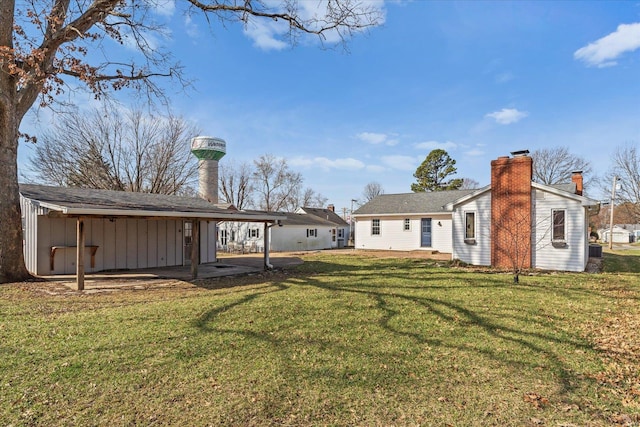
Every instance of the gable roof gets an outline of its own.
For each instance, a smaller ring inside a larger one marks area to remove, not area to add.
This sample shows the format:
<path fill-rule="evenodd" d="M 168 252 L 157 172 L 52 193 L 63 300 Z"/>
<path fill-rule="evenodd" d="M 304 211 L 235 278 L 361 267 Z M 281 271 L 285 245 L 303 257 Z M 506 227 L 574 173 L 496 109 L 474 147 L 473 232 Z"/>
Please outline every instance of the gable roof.
<path fill-rule="evenodd" d="M 576 183 L 559 184 L 549 185 L 531 182 L 531 188 L 547 192 L 580 202 L 582 206 L 589 207 L 599 206 L 599 202 L 588 197 L 575 194 L 576 187 Z M 489 185 L 452 201 L 445 206 L 446 210 L 451 210 L 453 207 L 466 202 L 478 196 L 491 190 L 491 186 Z"/>
<path fill-rule="evenodd" d="M 295 212 L 314 216 L 330 222 L 335 225 L 347 227 L 348 223 L 333 211 L 329 209 L 325 208 L 321 208 L 301 207 Z"/>
<path fill-rule="evenodd" d="M 29 184 L 19 184 L 19 191 L 21 196 L 32 201 L 36 205 L 63 215 L 129 216 L 148 217 L 173 217 L 227 220 L 260 221 L 270 221 L 284 218 L 282 214 L 247 211 L 238 211 L 217 206 L 201 198 L 145 193 L 141 193 L 71 187 L 58 187 Z"/>
<path fill-rule="evenodd" d="M 385 194 L 377 196 L 353 212 L 353 216 L 389 214 L 387 215 L 402 214 L 421 214 L 446 213 L 445 205 L 470 194 L 478 190 L 472 189 L 468 190 L 453 190 L 429 192 L 390 194 Z"/>
<path fill-rule="evenodd" d="M 334 227 L 337 225 L 330 221 L 314 215 L 310 215 L 303 213 L 287 213 L 286 219 L 281 220 L 282 225 L 304 226 L 315 227 L 321 226 L 324 227 Z"/>

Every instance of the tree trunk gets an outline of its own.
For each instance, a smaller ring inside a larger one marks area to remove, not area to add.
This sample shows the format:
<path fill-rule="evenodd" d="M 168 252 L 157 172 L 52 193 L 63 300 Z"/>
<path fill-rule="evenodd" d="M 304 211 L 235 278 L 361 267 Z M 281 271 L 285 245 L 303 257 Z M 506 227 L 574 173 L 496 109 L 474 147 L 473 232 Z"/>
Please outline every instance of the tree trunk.
<path fill-rule="evenodd" d="M 0 163 L 2 170 L 0 170 L 0 283 L 4 283 L 20 281 L 30 278 L 24 262 L 21 213 L 19 197 L 17 166 L 18 133 L 19 121 L 15 103 L 12 93 L 0 93 Z"/>

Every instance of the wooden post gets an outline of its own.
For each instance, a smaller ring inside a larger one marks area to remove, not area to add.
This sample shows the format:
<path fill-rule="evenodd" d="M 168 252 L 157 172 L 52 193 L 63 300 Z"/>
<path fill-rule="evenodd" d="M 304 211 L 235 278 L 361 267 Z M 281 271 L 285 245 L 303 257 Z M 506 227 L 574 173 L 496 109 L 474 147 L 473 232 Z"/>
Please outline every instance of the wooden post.
<path fill-rule="evenodd" d="M 192 237 L 191 260 L 191 271 L 192 279 L 196 279 L 198 275 L 199 251 L 199 224 L 200 220 L 196 218 L 192 223 Z"/>
<path fill-rule="evenodd" d="M 84 279 L 85 273 L 84 266 L 85 240 L 84 219 L 81 217 L 77 217 L 77 245 L 76 268 L 77 290 L 80 291 L 84 290 Z"/>

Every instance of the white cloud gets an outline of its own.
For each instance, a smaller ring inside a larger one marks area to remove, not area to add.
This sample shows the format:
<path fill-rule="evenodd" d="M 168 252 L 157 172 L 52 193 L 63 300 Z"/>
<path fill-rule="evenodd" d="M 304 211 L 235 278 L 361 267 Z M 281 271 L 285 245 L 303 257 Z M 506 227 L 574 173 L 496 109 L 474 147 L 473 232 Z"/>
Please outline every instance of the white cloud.
<path fill-rule="evenodd" d="M 484 151 L 477 149 L 473 149 L 469 151 L 467 151 L 463 154 L 465 154 L 469 156 L 476 157 L 481 156 L 485 154 Z"/>
<path fill-rule="evenodd" d="M 381 173 L 387 170 L 388 169 L 383 166 L 377 165 L 367 165 L 366 167 L 366 171 L 376 173 Z"/>
<path fill-rule="evenodd" d="M 175 9 L 175 0 L 153 0 L 150 4 L 156 14 L 167 17 L 173 16 Z"/>
<path fill-rule="evenodd" d="M 451 150 L 457 148 L 458 144 L 451 141 L 444 142 L 434 141 L 428 141 L 424 142 L 418 143 L 413 146 L 417 149 L 430 150 L 436 149 Z"/>
<path fill-rule="evenodd" d="M 288 163 L 292 166 L 304 167 L 308 168 L 315 167 L 319 167 L 323 169 L 357 170 L 365 168 L 365 164 L 359 160 L 351 158 L 343 158 L 331 159 L 324 157 L 295 157 L 288 160 Z"/>
<path fill-rule="evenodd" d="M 634 23 L 630 24 L 622 24 L 618 26 L 616 31 L 589 44 L 577 50 L 574 54 L 574 59 L 583 61 L 590 66 L 596 66 L 600 68 L 609 66 L 613 66 L 618 63 L 614 60 L 626 52 L 632 52 L 640 48 L 640 23 Z"/>
<path fill-rule="evenodd" d="M 289 45 L 286 39 L 289 34 L 289 26 L 282 18 L 276 21 L 263 18 L 250 17 L 244 33 L 254 41 L 254 45 L 265 50 L 281 50 Z M 297 13 L 298 20 L 304 22 L 309 29 L 318 29 L 327 24 L 326 19 L 328 12 L 329 0 L 318 0 L 316 1 L 305 1 L 295 2 L 298 8 Z M 384 0 L 369 0 L 355 5 L 354 15 L 365 10 L 374 12 L 379 16 L 378 25 L 383 25 L 385 20 L 384 5 Z M 323 43 L 330 44 L 340 43 L 344 35 L 349 36 L 349 31 L 337 29 L 324 31 L 321 39 Z M 267 0 L 263 2 L 270 12 L 281 13 L 287 13 L 282 7 L 281 1 Z M 317 35 L 309 34 L 302 34 L 302 40 L 321 40 Z M 354 27 L 352 32 L 357 33 L 363 31 Z M 350 19 L 346 19 L 347 25 Z"/>
<path fill-rule="evenodd" d="M 394 169 L 406 171 L 415 171 L 415 170 L 421 161 L 419 157 L 406 156 L 402 155 L 391 155 L 389 156 L 382 156 L 381 159 L 383 163 L 390 167 Z"/>
<path fill-rule="evenodd" d="M 287 32 L 288 28 L 283 20 L 276 21 L 254 18 L 250 18 L 244 30 L 245 34 L 254 41 L 254 45 L 259 48 L 265 50 L 282 50 L 288 46 L 287 42 L 277 39 Z"/>
<path fill-rule="evenodd" d="M 509 72 L 504 72 L 495 76 L 495 82 L 501 84 L 506 83 L 514 79 L 515 78 L 513 74 Z"/>
<path fill-rule="evenodd" d="M 499 124 L 507 125 L 513 123 L 515 123 L 528 116 L 527 112 L 518 111 L 517 109 L 511 109 L 503 108 L 502 110 L 486 114 L 485 117 L 493 118 Z"/>
<path fill-rule="evenodd" d="M 200 35 L 199 29 L 197 25 L 192 19 L 190 15 L 185 15 L 184 19 L 184 23 L 185 31 L 188 36 L 192 38 L 198 38 Z"/>
<path fill-rule="evenodd" d="M 390 137 L 389 135 L 381 133 L 367 132 L 363 132 L 356 135 L 357 138 L 367 143 L 376 145 L 384 143 L 386 145 L 390 146 L 394 146 L 398 144 L 399 140 Z"/>

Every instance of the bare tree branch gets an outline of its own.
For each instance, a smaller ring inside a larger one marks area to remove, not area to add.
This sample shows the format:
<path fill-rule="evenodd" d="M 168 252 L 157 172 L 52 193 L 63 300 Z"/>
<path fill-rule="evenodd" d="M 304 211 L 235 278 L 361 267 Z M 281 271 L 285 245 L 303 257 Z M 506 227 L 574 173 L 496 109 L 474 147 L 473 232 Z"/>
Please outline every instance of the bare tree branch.
<path fill-rule="evenodd" d="M 592 169 L 591 164 L 584 159 L 569 152 L 567 147 L 554 147 L 556 148 L 535 150 L 531 155 L 533 162 L 533 181 L 544 184 L 549 185 L 571 182 L 571 176 L 573 171 L 581 171 L 585 179 L 584 187 L 588 187 L 588 183 L 587 179 L 591 173 Z"/>

